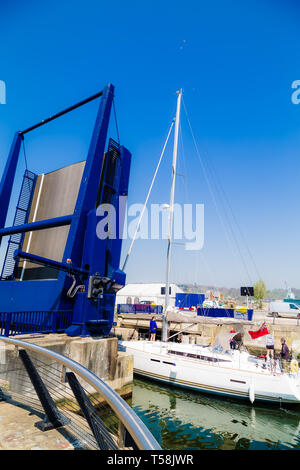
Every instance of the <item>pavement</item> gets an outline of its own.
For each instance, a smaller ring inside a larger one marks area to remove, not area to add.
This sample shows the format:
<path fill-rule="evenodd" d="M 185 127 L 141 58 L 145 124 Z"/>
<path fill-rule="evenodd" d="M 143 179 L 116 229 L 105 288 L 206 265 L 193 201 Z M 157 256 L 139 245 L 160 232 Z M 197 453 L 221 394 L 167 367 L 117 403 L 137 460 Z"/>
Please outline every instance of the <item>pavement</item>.
<path fill-rule="evenodd" d="M 44 418 L 37 412 L 27 407 L 18 405 L 4 401 L 0 401 L 0 450 L 73 450 L 78 449 L 78 440 L 71 435 L 64 428 L 50 430 L 45 432 L 40 431 L 34 424 Z"/>

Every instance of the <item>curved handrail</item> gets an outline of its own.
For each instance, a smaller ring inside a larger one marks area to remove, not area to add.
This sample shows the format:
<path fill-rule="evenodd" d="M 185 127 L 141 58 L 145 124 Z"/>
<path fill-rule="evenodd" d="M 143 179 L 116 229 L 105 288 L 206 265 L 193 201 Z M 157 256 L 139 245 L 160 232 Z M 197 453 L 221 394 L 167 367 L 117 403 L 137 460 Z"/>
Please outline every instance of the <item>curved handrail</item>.
<path fill-rule="evenodd" d="M 156 440 L 142 421 L 124 400 L 110 387 L 102 380 L 92 372 L 77 362 L 61 354 L 46 348 L 22 340 L 18 340 L 10 337 L 5 337 L 0 335 L 0 340 L 32 351 L 37 352 L 44 356 L 54 359 L 58 362 L 74 372 L 75 372 L 104 396 L 106 400 L 130 434 L 133 439 L 140 450 L 161 450 L 161 448 Z"/>

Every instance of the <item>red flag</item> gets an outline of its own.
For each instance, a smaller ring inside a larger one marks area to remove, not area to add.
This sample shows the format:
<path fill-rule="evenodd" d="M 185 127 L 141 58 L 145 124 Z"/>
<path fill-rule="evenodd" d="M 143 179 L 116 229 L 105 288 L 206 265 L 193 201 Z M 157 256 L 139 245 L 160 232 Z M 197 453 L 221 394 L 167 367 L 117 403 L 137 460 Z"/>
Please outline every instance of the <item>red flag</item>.
<path fill-rule="evenodd" d="M 269 332 L 267 328 L 265 327 L 260 329 L 256 331 L 248 331 L 252 339 L 256 339 L 262 336 L 269 334 Z"/>

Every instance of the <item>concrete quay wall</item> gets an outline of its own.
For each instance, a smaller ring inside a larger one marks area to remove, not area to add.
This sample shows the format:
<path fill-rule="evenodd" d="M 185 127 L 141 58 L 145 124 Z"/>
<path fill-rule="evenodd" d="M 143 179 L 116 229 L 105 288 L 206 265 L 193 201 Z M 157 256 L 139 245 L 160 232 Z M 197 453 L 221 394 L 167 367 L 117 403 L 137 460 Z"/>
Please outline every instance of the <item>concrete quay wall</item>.
<path fill-rule="evenodd" d="M 64 355 L 70 358 L 84 366 L 94 373 L 115 390 L 123 396 L 130 394 L 133 378 L 133 357 L 125 353 L 118 351 L 118 341 L 116 337 L 103 338 L 79 337 L 69 337 L 64 334 L 50 334 L 33 336 L 25 335 L 17 338 L 31 343 L 39 345 Z M 0 341 L 0 387 L 24 395 L 31 395 L 34 390 L 28 388 L 28 381 L 24 382 L 24 373 L 27 380 L 26 372 L 21 360 L 18 356 L 18 347 Z M 46 384 L 51 388 L 55 387 L 60 394 L 66 392 L 67 396 L 70 392 L 69 386 L 66 382 L 65 375 L 66 370 L 63 366 L 52 359 L 40 355 L 34 352 L 29 351 L 29 356 L 37 366 L 37 370 L 42 372 L 42 377 Z M 89 392 L 93 394 L 94 390 L 85 381 L 79 380 Z"/>

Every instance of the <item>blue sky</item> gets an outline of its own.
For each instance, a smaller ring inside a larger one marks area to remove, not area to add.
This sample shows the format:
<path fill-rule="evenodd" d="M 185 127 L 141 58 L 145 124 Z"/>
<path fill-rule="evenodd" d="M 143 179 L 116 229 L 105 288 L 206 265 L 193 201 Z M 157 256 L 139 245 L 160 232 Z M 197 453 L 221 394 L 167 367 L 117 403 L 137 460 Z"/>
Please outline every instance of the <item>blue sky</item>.
<path fill-rule="evenodd" d="M 299 218 L 300 184 L 300 106 L 291 103 L 292 82 L 300 78 L 299 31 L 299 2 L 290 0 L 272 0 L 159 1 L 47 1 L 39 2 L 34 0 L 6 2 L 0 0 L 0 77 L 7 85 L 7 103 L 0 106 L 0 172 L 2 172 L 14 133 L 96 92 L 109 82 L 116 86 L 116 104 L 121 141 L 133 154 L 128 203 L 143 202 L 159 156 L 176 103 L 176 89 L 184 88 L 184 98 L 203 163 L 215 194 L 213 199 L 196 153 L 184 113 L 182 119 L 183 152 L 179 152 L 179 172 L 186 175 L 177 179 L 176 202 L 205 203 L 205 244 L 201 252 L 187 252 L 180 246 L 174 246 L 172 265 L 172 280 L 176 282 L 194 282 L 237 287 L 263 278 L 269 288 L 283 287 L 285 282 L 294 287 L 300 287 L 300 225 Z M 38 173 L 48 171 L 85 158 L 97 109 L 95 103 L 31 134 L 25 139 L 29 168 Z M 138 240 L 127 266 L 128 282 L 164 281 L 166 241 Z M 149 202 L 168 203 L 171 153 L 169 149 Z M 21 157 L 14 194 L 16 198 L 25 163 Z M 116 137 L 115 129 L 112 124 L 110 135 Z M 123 256 L 128 246 L 126 241 Z"/>

